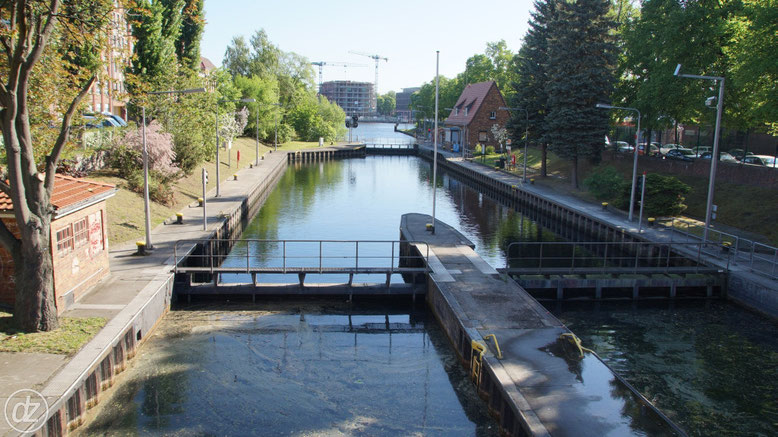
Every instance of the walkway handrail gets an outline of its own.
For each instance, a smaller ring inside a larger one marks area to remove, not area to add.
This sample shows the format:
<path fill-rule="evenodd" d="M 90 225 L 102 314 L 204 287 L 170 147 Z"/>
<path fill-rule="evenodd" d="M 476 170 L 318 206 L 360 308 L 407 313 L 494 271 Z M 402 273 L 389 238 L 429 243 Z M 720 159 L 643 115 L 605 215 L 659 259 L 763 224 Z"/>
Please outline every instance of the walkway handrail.
<path fill-rule="evenodd" d="M 712 270 L 704 261 L 705 246 L 712 246 L 712 243 L 692 242 L 601 242 L 597 241 L 585 242 L 558 242 L 514 242 L 509 244 L 506 255 L 506 272 L 536 270 L 540 275 L 544 270 L 557 272 L 564 271 L 572 275 L 577 272 L 594 273 L 622 272 L 641 273 L 654 271 L 668 273 L 673 271 L 696 272 Z M 524 256 L 511 256 L 519 246 L 529 248 Z M 719 251 L 729 251 L 719 246 Z M 515 267 L 520 263 L 522 267 Z"/>
<path fill-rule="evenodd" d="M 402 273 L 400 265 L 403 261 L 412 260 L 422 261 L 423 266 L 418 267 L 429 273 L 429 245 L 422 241 L 392 240 L 301 240 L 251 239 L 195 239 L 193 240 L 179 240 L 174 245 L 174 272 L 179 273 L 180 269 L 187 270 L 180 265 L 186 259 L 205 259 L 204 267 L 208 267 L 211 273 L 219 269 L 226 259 L 245 259 L 245 272 L 250 274 L 253 268 L 260 268 L 252 260 L 260 259 L 267 261 L 275 260 L 279 262 L 280 273 L 287 273 L 301 267 L 317 269 L 319 273 L 323 273 L 331 266 L 325 266 L 325 260 L 354 260 L 349 266 L 338 266 L 338 268 L 348 268 L 352 267 L 359 272 L 361 259 L 363 269 L 376 268 L 370 265 L 372 261 L 382 259 L 388 261 L 388 265 L 380 266 L 390 273 Z M 360 254 L 360 245 L 364 248 L 368 245 L 385 245 L 390 245 L 385 254 Z M 403 255 L 396 251 L 402 243 L 417 246 L 420 255 Z M 251 245 L 258 246 L 268 244 L 281 248 L 280 255 L 274 255 L 273 250 L 251 253 Z M 296 244 L 313 245 L 315 253 L 308 252 L 299 254 L 288 249 Z M 294 266 L 294 260 L 317 259 L 317 265 Z M 246 244 L 245 253 L 232 254 L 234 246 Z M 326 252 L 326 245 L 336 245 L 342 249 L 334 254 Z M 193 254 L 193 249 L 199 245 L 204 248 L 202 254 Z M 229 253 L 220 254 L 213 247 L 226 249 Z M 344 250 L 353 250 L 353 254 L 345 254 Z M 189 246 L 185 251 L 179 245 Z M 343 246 L 353 246 L 353 249 L 348 248 Z"/>
<path fill-rule="evenodd" d="M 708 231 L 707 242 L 715 247 L 727 247 L 733 265 L 745 265 L 751 271 L 778 280 L 778 248 L 715 229 L 709 227 Z M 673 218 L 668 227 L 674 232 L 670 233 L 672 242 L 674 233 L 678 233 L 693 240 L 701 241 L 704 233 L 704 227 L 684 220 Z"/>

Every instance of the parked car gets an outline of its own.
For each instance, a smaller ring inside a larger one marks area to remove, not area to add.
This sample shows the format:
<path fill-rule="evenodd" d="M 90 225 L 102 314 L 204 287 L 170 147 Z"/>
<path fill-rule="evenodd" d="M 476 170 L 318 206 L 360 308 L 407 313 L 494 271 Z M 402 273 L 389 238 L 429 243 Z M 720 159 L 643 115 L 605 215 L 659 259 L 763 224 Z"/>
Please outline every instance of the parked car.
<path fill-rule="evenodd" d="M 691 162 L 695 160 L 697 156 L 692 149 L 684 148 L 677 148 L 669 150 L 665 155 L 665 158 L 668 159 L 680 160 L 684 161 Z"/>
<path fill-rule="evenodd" d="M 635 148 L 628 143 L 624 141 L 617 141 L 614 143 L 615 149 L 616 151 L 622 153 L 633 153 Z"/>
<path fill-rule="evenodd" d="M 699 158 L 703 153 L 709 152 L 712 152 L 712 148 L 708 146 L 696 146 L 698 147 L 693 147 L 692 149 Z"/>
<path fill-rule="evenodd" d="M 720 152 L 719 155 L 719 160 L 722 162 L 726 162 L 737 163 L 738 161 L 730 154 L 726 152 Z M 711 159 L 712 152 L 704 152 L 698 157 L 701 159 Z"/>
<path fill-rule="evenodd" d="M 121 117 L 117 115 L 107 112 L 103 112 L 102 115 L 107 118 L 109 118 L 118 123 L 118 125 L 123 127 L 128 125 L 126 121 Z"/>
<path fill-rule="evenodd" d="M 745 164 L 755 165 L 760 166 L 776 167 L 778 163 L 776 161 L 776 157 L 767 155 L 748 155 L 743 158 L 741 162 Z"/>
<path fill-rule="evenodd" d="M 660 154 L 660 148 L 658 144 L 659 143 L 651 143 L 649 146 L 648 156 L 659 156 Z M 646 155 L 645 149 L 647 144 L 643 143 L 639 145 L 638 152 L 639 155 Z"/>
<path fill-rule="evenodd" d="M 670 143 L 671 144 L 666 144 L 660 148 L 660 152 L 662 156 L 666 155 L 669 150 L 670 150 L 682 148 L 684 147 L 678 144 L 674 144 Z"/>
<path fill-rule="evenodd" d="M 754 154 L 750 152 L 747 152 L 742 149 L 738 148 L 735 148 L 728 151 L 733 157 L 739 161 L 741 161 L 742 160 L 744 156 L 753 156 Z"/>
<path fill-rule="evenodd" d="M 112 118 L 105 117 L 101 116 L 100 117 L 93 115 L 83 115 L 82 118 L 84 121 L 84 127 L 89 128 L 104 128 L 109 127 L 111 128 L 116 127 L 120 127 L 119 123 Z"/>

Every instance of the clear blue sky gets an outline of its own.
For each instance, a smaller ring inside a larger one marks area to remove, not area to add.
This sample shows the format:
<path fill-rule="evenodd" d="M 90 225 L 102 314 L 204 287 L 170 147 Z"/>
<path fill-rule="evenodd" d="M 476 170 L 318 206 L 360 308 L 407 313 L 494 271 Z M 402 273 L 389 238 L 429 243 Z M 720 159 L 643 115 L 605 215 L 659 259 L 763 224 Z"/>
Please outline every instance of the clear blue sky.
<path fill-rule="evenodd" d="M 226 47 L 234 36 L 243 35 L 248 39 L 257 29 L 264 28 L 272 42 L 285 51 L 295 52 L 313 61 L 360 63 L 366 67 L 324 67 L 324 80 L 353 80 L 374 82 L 376 61 L 367 57 L 350 54 L 349 50 L 381 55 L 390 59 L 379 64 L 379 93 L 420 85 L 435 78 L 435 51 L 440 49 L 440 74 L 451 78 L 463 70 L 466 59 L 476 53 L 483 53 L 488 42 L 504 39 L 513 52 L 517 51 L 527 28 L 527 22 L 533 6 L 531 0 L 495 0 L 487 2 L 457 0 L 441 1 L 414 0 L 374 1 L 327 0 L 267 1 L 235 0 L 205 0 L 206 25 L 201 48 L 202 54 L 217 65 L 221 64 Z M 316 73 L 318 81 L 318 67 L 314 67 Z"/>

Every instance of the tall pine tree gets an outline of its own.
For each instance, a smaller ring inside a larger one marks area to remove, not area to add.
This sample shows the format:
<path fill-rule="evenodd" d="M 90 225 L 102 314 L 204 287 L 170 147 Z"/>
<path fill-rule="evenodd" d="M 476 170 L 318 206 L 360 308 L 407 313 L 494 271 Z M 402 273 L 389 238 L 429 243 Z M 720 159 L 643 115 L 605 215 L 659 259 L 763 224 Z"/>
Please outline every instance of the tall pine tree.
<path fill-rule="evenodd" d="M 516 57 L 515 61 L 517 68 L 517 79 L 512 85 L 515 93 L 511 101 L 511 107 L 527 109 L 529 119 L 529 134 L 534 142 L 541 145 L 542 151 L 541 172 L 542 176 L 547 176 L 546 163 L 545 117 L 548 113 L 546 87 L 548 80 L 547 66 L 548 54 L 549 24 L 555 19 L 558 0 L 537 0 L 535 4 L 535 10 L 531 15 L 528 31 L 524 39 L 524 43 Z M 513 133 L 513 138 L 517 145 L 523 138 L 528 115 L 521 111 L 512 111 L 509 127 Z"/>
<path fill-rule="evenodd" d="M 607 17 L 610 5 L 607 0 L 567 0 L 558 3 L 557 15 L 549 25 L 547 76 L 546 88 L 548 113 L 545 119 L 545 138 L 553 152 L 572 163 L 570 179 L 573 187 L 578 188 L 578 163 L 580 159 L 587 159 L 594 163 L 600 160 L 604 137 L 608 130 L 608 112 L 594 107 L 598 103 L 608 101 L 612 91 L 614 76 L 615 50 L 611 35 L 612 23 Z"/>

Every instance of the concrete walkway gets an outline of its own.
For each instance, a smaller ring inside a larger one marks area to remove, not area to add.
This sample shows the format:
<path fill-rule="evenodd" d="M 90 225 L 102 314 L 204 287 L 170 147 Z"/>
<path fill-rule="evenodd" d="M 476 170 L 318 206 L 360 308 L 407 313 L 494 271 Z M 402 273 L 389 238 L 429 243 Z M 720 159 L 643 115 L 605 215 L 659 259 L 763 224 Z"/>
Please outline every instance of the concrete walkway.
<path fill-rule="evenodd" d="M 154 248 L 149 256 L 135 256 L 136 247 L 133 241 L 109 249 L 111 274 L 61 316 L 68 317 L 104 317 L 108 319 L 106 326 L 72 358 L 48 354 L 0 353 L 0 405 L 4 405 L 12 393 L 21 388 L 32 389 L 42 393 L 51 407 L 61 400 L 78 378 L 98 360 L 106 347 L 110 347 L 125 328 L 127 321 L 132 319 L 143 307 L 149 299 L 147 292 L 154 284 L 168 279 L 173 261 L 173 247 L 176 241 L 190 239 L 196 240 L 208 238 L 223 220 L 222 212 L 231 211 L 240 207 L 248 192 L 267 178 L 275 168 L 288 158 L 286 152 L 266 153 L 258 166 L 252 169 L 243 169 L 238 172 L 238 181 L 226 180 L 221 183 L 221 197 L 214 199 L 215 190 L 209 191 L 207 201 L 207 230 L 203 230 L 203 209 L 193 204 L 182 210 L 184 224 L 161 224 L 152 231 L 152 243 Z M 0 418 L 0 435 L 18 435 L 4 419 Z"/>

